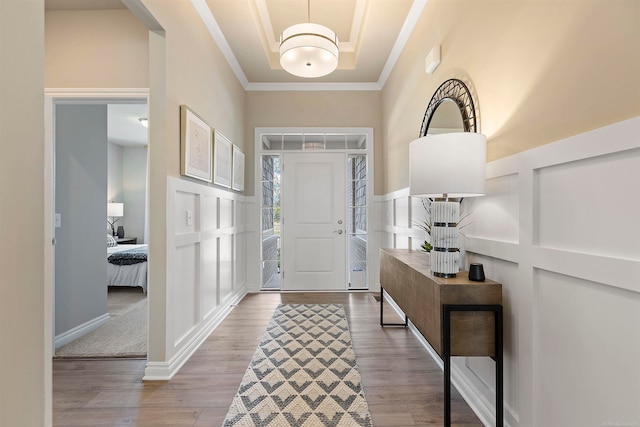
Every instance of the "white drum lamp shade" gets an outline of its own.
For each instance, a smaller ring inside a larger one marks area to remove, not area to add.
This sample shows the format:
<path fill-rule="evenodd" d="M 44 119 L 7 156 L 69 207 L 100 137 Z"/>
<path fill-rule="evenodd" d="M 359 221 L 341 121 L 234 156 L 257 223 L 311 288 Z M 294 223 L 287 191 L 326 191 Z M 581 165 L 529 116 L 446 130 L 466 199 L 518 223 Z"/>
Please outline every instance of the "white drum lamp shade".
<path fill-rule="evenodd" d="M 108 203 L 107 206 L 107 216 L 112 217 L 122 217 L 123 215 L 123 203 Z"/>
<path fill-rule="evenodd" d="M 302 23 L 291 26 L 284 30 L 281 37 L 280 52 L 280 63 L 284 70 L 294 75 L 307 78 L 315 78 L 329 74 L 337 68 L 339 55 L 338 44 L 338 39 L 335 33 L 327 27 L 318 24 L 308 23 Z"/>
<path fill-rule="evenodd" d="M 455 198 L 480 196 L 485 194 L 486 172 L 486 137 L 480 133 L 460 132 L 426 136 L 410 142 L 410 192 L 411 196 L 430 197 L 444 197 Z"/>
<path fill-rule="evenodd" d="M 117 222 L 120 217 L 123 217 L 124 203 L 119 203 L 111 202 L 107 204 L 107 217 L 111 217 L 111 221 L 107 220 L 107 221 L 111 228 L 112 235 L 116 237 L 116 232 L 114 224 Z"/>

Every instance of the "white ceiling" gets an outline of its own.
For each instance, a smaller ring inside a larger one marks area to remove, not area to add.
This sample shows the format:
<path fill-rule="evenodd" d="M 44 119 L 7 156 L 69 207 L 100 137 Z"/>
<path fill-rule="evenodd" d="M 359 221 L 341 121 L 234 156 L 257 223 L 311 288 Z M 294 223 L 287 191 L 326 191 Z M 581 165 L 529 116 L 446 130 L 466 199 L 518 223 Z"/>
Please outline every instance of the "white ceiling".
<path fill-rule="evenodd" d="M 232 65 L 237 61 L 236 73 L 247 89 L 253 86 L 268 84 L 310 83 L 353 84 L 366 85 L 369 89 L 383 84 L 416 21 L 425 5 L 427 0 L 309 0 L 310 11 L 306 0 L 191 0 L 196 9 Z M 280 68 L 278 51 L 280 35 L 285 28 L 298 23 L 307 22 L 309 13 L 311 21 L 331 28 L 338 35 L 340 54 L 338 69 L 330 75 L 312 80 L 292 76 Z M 216 26 L 223 37 L 216 36 Z"/>
<path fill-rule="evenodd" d="M 398 57 L 428 0 L 189 0 L 181 0 L 186 7 L 194 7 L 245 89 L 254 90 L 377 90 L 382 88 Z M 308 16 L 312 22 L 329 27 L 338 35 L 340 56 L 337 70 L 329 75 L 315 79 L 306 79 L 290 75 L 280 68 L 278 54 L 279 38 L 282 31 L 290 25 L 307 22 Z M 126 8 L 120 0 L 44 0 L 47 10 L 96 9 Z"/>
<path fill-rule="evenodd" d="M 142 146 L 148 144 L 148 128 L 143 126 L 138 118 L 147 118 L 147 104 L 107 104 L 108 130 L 108 142 L 123 146 Z"/>

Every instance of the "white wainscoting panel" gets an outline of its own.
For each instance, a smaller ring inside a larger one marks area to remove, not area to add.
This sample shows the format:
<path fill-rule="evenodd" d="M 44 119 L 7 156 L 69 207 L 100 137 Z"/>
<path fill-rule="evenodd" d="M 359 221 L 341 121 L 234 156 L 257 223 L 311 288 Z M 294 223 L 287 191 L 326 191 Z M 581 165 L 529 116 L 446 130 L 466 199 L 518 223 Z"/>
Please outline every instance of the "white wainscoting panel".
<path fill-rule="evenodd" d="M 247 234 L 256 232 L 246 225 L 245 197 L 237 193 L 207 186 L 190 180 L 169 177 L 167 188 L 167 274 L 166 293 L 167 297 L 166 312 L 166 358 L 164 362 L 147 362 L 144 380 L 168 380 L 174 375 L 236 304 L 246 293 L 248 288 L 257 286 L 246 282 L 247 261 L 246 248 Z"/>
<path fill-rule="evenodd" d="M 234 223 L 233 222 L 233 207 L 234 201 L 232 200 L 220 197 L 219 199 L 219 210 L 220 208 L 219 217 L 220 221 L 219 224 L 219 228 L 222 229 L 233 227 Z"/>
<path fill-rule="evenodd" d="M 234 290 L 246 283 L 246 267 L 248 263 L 246 255 L 246 243 L 247 237 L 246 233 L 240 233 L 234 236 L 235 242 L 234 246 L 235 250 L 234 271 L 233 273 L 234 277 Z"/>
<path fill-rule="evenodd" d="M 616 425 L 639 425 L 640 415 L 640 326 L 640 294 L 622 289 L 541 270 L 536 270 L 534 276 L 534 338 L 535 345 L 534 368 L 538 375 L 538 399 L 535 411 L 538 416 L 537 425 L 559 426 Z"/>
<path fill-rule="evenodd" d="M 503 284 L 505 365 L 504 370 L 505 423 L 511 427 L 573 427 L 613 425 L 640 426 L 640 245 L 640 137 L 640 116 L 489 163 L 487 167 L 487 196 L 464 201 L 472 213 L 464 230 L 465 263 L 483 262 L 486 276 Z M 493 425 L 495 408 L 494 362 L 487 358 L 454 358 L 453 375 L 454 383 L 485 425 Z M 378 233 L 382 247 L 406 247 L 423 236 L 410 226 L 421 214 L 415 201 L 408 202 L 408 188 L 375 198 L 384 220 Z"/>
<path fill-rule="evenodd" d="M 398 227 L 409 228 L 409 217 L 410 213 L 409 208 L 409 197 L 402 197 L 394 200 L 394 225 Z"/>
<path fill-rule="evenodd" d="M 220 301 L 223 303 L 232 296 L 233 286 L 233 236 L 230 234 L 226 235 L 222 235 L 218 237 L 218 250 L 219 280 Z"/>
<path fill-rule="evenodd" d="M 179 347 L 184 340 L 188 338 L 189 334 L 197 324 L 199 315 L 198 298 L 199 275 L 200 265 L 200 256 L 199 243 L 192 243 L 175 248 L 175 260 L 177 268 L 174 280 L 177 286 L 171 286 L 170 301 L 181 309 L 176 310 L 172 323 L 173 329 L 172 333 L 175 340 L 174 345 Z"/>
<path fill-rule="evenodd" d="M 203 209 L 206 214 L 201 219 L 201 227 L 204 232 L 215 232 L 218 227 L 218 214 L 217 209 L 218 197 L 211 195 L 204 195 L 203 198 Z"/>
<path fill-rule="evenodd" d="M 640 236 L 640 204 L 627 203 L 627 200 L 640 196 L 640 148 L 576 161 L 538 169 L 536 173 L 538 220 L 537 234 L 533 239 L 542 247 L 614 257 L 640 260 L 640 238 L 626 238 L 622 236 Z"/>
<path fill-rule="evenodd" d="M 476 237 L 507 242 L 519 243 L 519 225 L 518 174 L 511 174 L 487 180 L 487 193 L 484 197 L 468 198 L 463 202 L 470 215 L 460 225 L 468 224 L 462 230 L 465 235 L 472 235 Z"/>
<path fill-rule="evenodd" d="M 210 230 L 203 232 L 203 240 L 200 245 L 202 249 L 200 258 L 202 263 L 201 269 L 202 275 L 200 283 L 200 304 L 202 316 L 205 320 L 214 314 L 220 303 L 218 296 L 218 278 L 219 265 L 217 261 L 218 257 L 217 239 L 214 232 Z"/>
<path fill-rule="evenodd" d="M 384 221 L 383 223 L 386 225 L 394 225 L 394 199 L 387 199 L 382 202 L 382 212 L 383 212 L 381 217 Z"/>
<path fill-rule="evenodd" d="M 415 250 L 421 250 L 422 245 L 426 239 L 426 232 L 421 229 L 419 225 L 423 225 L 428 220 L 426 208 L 427 207 L 425 199 L 414 197 L 410 197 L 410 209 L 408 213 L 409 228 L 415 231 L 410 238 L 410 243 L 409 248 Z"/>

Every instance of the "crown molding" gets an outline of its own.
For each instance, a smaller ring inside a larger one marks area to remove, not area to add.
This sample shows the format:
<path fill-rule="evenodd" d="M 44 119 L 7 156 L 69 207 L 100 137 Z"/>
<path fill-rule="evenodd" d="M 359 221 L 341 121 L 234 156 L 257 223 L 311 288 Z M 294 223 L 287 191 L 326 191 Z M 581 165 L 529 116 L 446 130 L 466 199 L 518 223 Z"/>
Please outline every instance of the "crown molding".
<path fill-rule="evenodd" d="M 245 89 L 249 82 L 240 65 L 232 51 L 211 11 L 207 5 L 205 0 L 190 0 L 193 6 L 205 25 L 218 47 L 221 51 L 238 80 Z"/>
<path fill-rule="evenodd" d="M 403 50 L 421 15 L 428 1 L 429 0 L 414 0 L 406 19 L 400 31 L 397 39 L 378 80 L 378 84 L 383 87 L 396 64 L 399 57 Z"/>
<path fill-rule="evenodd" d="M 376 82 L 372 82 L 370 83 L 250 83 L 244 88 L 248 91 L 379 91 L 383 88 Z"/>

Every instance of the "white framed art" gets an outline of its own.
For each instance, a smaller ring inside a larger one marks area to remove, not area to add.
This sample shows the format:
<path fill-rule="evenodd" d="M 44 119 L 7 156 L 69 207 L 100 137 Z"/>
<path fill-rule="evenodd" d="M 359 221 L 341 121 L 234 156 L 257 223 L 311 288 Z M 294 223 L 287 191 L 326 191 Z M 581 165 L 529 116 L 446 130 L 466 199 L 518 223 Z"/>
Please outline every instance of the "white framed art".
<path fill-rule="evenodd" d="M 202 119 L 185 105 L 180 105 L 180 133 L 181 155 L 181 174 L 190 177 L 208 182 L 212 182 L 212 135 L 213 129 Z"/>
<path fill-rule="evenodd" d="M 233 148 L 233 160 L 232 183 L 232 189 L 238 191 L 244 191 L 244 173 L 245 155 L 234 143 Z"/>
<path fill-rule="evenodd" d="M 214 138 L 214 151 L 213 155 L 214 169 L 213 183 L 224 187 L 231 188 L 232 172 L 232 143 L 223 135 L 217 131 L 215 131 Z"/>

